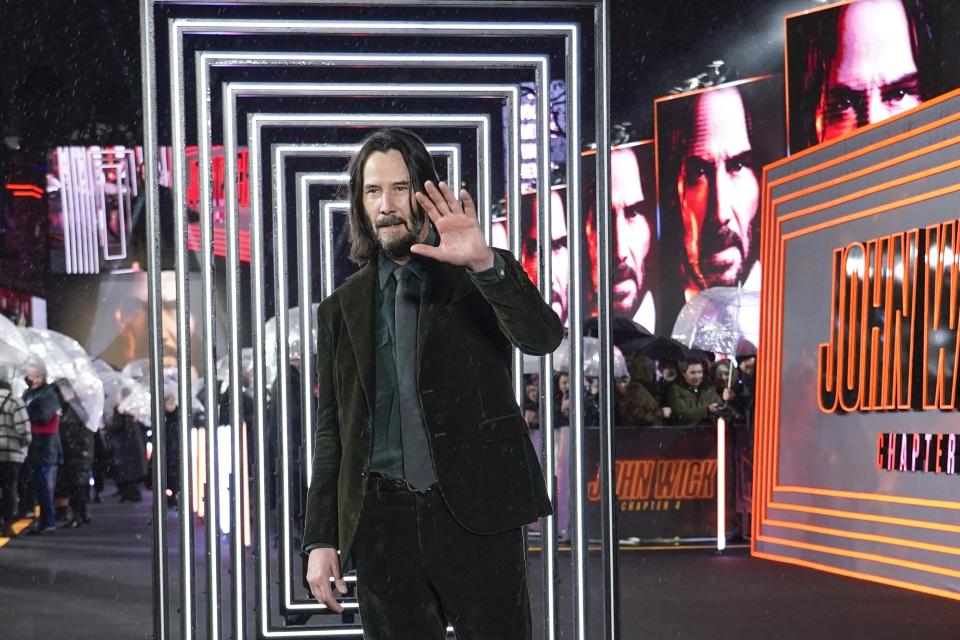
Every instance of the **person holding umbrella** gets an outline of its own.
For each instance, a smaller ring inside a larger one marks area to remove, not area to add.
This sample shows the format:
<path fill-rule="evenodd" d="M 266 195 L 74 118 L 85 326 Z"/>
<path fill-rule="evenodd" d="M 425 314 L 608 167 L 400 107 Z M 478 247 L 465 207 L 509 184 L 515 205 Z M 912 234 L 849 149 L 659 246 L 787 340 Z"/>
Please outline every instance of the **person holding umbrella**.
<path fill-rule="evenodd" d="M 72 383 L 63 377 L 54 382 L 61 400 L 62 413 L 60 427 L 64 461 L 58 480 L 58 494 L 68 499 L 73 518 L 65 525 L 69 528 L 77 528 L 82 524 L 91 522 L 87 512 L 87 502 L 89 490 L 89 480 L 94 457 L 94 433 L 85 424 L 87 417 L 85 409 L 79 401 Z"/>
<path fill-rule="evenodd" d="M 54 487 L 57 468 L 63 461 L 62 445 L 59 434 L 59 423 L 61 410 L 59 397 L 53 386 L 46 382 L 47 372 L 45 364 L 40 359 L 33 359 L 28 363 L 25 374 L 25 381 L 28 387 L 24 392 L 22 398 L 30 418 L 32 437 L 26 460 L 29 468 L 35 494 L 41 510 L 40 519 L 29 533 L 35 534 L 55 533 Z"/>

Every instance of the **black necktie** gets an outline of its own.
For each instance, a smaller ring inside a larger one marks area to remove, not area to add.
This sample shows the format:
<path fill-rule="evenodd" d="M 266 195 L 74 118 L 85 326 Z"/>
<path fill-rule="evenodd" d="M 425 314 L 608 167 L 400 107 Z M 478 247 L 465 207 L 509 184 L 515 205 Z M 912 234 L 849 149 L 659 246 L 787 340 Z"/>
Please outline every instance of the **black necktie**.
<path fill-rule="evenodd" d="M 435 476 L 419 404 L 416 379 L 417 365 L 416 343 L 419 302 L 419 283 L 414 275 L 405 267 L 400 267 L 395 272 L 397 279 L 395 306 L 396 361 L 403 450 L 404 474 L 406 481 L 415 489 L 424 490 L 434 482 Z"/>

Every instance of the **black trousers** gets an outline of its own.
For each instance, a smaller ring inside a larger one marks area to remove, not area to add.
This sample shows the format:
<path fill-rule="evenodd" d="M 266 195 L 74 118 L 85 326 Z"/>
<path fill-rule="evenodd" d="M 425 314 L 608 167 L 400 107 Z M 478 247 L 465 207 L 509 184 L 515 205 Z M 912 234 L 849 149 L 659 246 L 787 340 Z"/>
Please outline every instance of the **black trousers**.
<path fill-rule="evenodd" d="M 411 492 L 403 482 L 373 476 L 369 482 L 353 550 L 357 571 L 357 591 L 365 640 L 441 640 L 446 638 L 446 624 L 452 625 L 459 640 L 527 640 L 532 638 L 531 620 L 522 532 L 518 529 L 490 536 L 472 534 L 459 525 L 447 508 L 435 485 L 423 493 Z"/>
<path fill-rule="evenodd" d="M 0 463 L 0 520 L 6 526 L 11 526 L 16 519 L 16 514 L 18 502 L 18 493 L 17 488 L 19 472 L 22 463 L 5 461 Z"/>

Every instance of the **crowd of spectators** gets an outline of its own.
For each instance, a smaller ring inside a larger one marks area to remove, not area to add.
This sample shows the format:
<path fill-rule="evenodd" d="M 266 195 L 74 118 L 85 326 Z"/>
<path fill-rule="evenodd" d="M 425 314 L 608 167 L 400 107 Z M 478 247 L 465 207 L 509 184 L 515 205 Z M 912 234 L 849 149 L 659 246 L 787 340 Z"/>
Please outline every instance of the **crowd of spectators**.
<path fill-rule="evenodd" d="M 736 364 L 728 360 L 711 361 L 707 359 L 665 360 L 657 362 L 643 357 L 627 357 L 628 373 L 614 380 L 613 408 L 616 426 L 627 427 L 670 426 L 709 426 L 722 416 L 729 424 L 752 426 L 754 388 L 755 356 L 740 357 Z M 570 382 L 569 373 L 554 373 L 553 427 L 570 425 Z M 539 375 L 529 374 L 524 377 L 525 388 L 522 412 L 532 430 L 541 427 Z M 586 425 L 599 425 L 599 378 L 584 376 L 584 416 Z"/>
<path fill-rule="evenodd" d="M 87 506 L 92 493 L 94 502 L 100 502 L 107 478 L 116 484 L 119 501 L 139 502 L 142 498 L 141 489 L 147 477 L 147 426 L 115 408 L 112 415 L 104 416 L 102 427 L 95 431 L 88 428 L 89 417 L 71 382 L 65 378 L 50 380 L 44 362 L 35 358 L 25 366 L 23 380 L 27 388 L 20 397 L 13 393 L 9 370 L 0 370 L 0 534 L 8 537 L 14 535 L 13 524 L 20 518 L 34 519 L 27 533 L 31 535 L 48 535 L 60 528 L 76 528 L 92 522 Z"/>

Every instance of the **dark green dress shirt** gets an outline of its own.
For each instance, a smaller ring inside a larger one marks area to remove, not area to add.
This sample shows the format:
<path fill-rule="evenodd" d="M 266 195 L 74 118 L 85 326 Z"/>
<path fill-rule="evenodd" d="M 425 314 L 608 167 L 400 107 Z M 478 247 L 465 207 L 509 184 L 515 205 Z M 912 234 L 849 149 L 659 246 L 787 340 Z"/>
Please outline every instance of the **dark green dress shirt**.
<path fill-rule="evenodd" d="M 373 448 L 370 470 L 391 478 L 404 478 L 404 469 L 397 375 L 416 375 L 416 362 L 397 363 L 395 355 L 395 301 L 397 281 L 394 272 L 400 266 L 380 251 L 378 258 L 378 287 L 376 291 L 374 336 L 375 354 L 375 395 L 373 423 Z M 495 253 L 494 267 L 481 272 L 466 271 L 478 286 L 499 281 L 503 276 L 503 258 Z M 413 256 L 406 266 L 419 282 L 422 295 L 423 271 L 418 262 L 421 258 Z M 435 244 L 435 234 L 432 230 L 426 243 Z"/>

